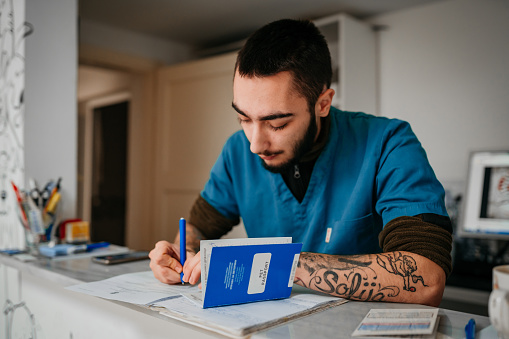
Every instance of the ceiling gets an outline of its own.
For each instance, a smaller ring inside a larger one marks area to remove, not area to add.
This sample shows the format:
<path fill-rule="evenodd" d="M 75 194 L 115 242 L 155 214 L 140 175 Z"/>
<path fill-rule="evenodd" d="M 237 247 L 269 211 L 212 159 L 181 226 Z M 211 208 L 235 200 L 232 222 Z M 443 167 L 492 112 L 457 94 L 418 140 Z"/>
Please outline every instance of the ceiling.
<path fill-rule="evenodd" d="M 79 13 L 80 19 L 108 25 L 127 30 L 150 35 L 202 48 L 207 48 L 244 39 L 255 30 L 266 23 L 283 18 L 300 18 L 315 19 L 341 12 L 345 12 L 361 19 L 381 14 L 444 0 L 256 0 L 104 0 L 79 0 Z"/>

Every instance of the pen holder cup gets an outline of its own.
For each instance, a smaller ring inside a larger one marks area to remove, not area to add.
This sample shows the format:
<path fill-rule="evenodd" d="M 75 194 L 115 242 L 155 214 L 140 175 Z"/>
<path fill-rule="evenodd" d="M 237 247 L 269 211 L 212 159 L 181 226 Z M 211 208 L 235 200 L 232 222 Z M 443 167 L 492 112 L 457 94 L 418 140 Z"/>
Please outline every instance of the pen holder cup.
<path fill-rule="evenodd" d="M 39 246 L 41 239 L 41 235 L 35 233 L 30 230 L 25 229 L 25 238 L 26 248 L 29 254 L 36 256 L 40 255 L 39 254 Z"/>
<path fill-rule="evenodd" d="M 493 327 L 497 330 L 499 338 L 509 339 L 509 265 L 503 265 L 501 266 L 497 266 L 493 268 L 493 289 L 490 295 L 488 308 L 489 312 L 489 317 Z"/>
<path fill-rule="evenodd" d="M 39 244 L 41 240 L 40 235 L 36 233 L 31 229 L 29 224 L 27 218 L 22 215 L 21 211 L 18 211 L 17 215 L 21 225 L 24 231 L 25 249 L 27 252 L 35 256 L 39 255 Z"/>
<path fill-rule="evenodd" d="M 61 208 L 61 202 L 56 205 L 52 212 L 45 212 L 42 208 L 36 212 L 33 210 L 27 213 L 28 217 L 24 219 L 20 212 L 18 215 L 20 222 L 26 227 L 24 228 L 26 249 L 31 255 L 37 256 L 40 254 L 39 247 L 40 244 L 50 241 L 55 245 L 58 241 L 56 233 L 60 218 L 62 207 Z"/>

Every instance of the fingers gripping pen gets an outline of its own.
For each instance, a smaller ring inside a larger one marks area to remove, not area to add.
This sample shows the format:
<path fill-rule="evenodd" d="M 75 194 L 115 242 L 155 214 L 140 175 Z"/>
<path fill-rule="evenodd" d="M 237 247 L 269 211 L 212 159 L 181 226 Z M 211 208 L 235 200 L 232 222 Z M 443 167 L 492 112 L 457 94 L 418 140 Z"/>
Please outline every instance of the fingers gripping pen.
<path fill-rule="evenodd" d="M 186 221 L 184 218 L 180 218 L 179 224 L 180 242 L 180 262 L 182 266 L 183 267 L 186 260 Z M 184 275 L 183 270 L 180 275 L 182 284 L 184 284 L 183 277 Z"/>

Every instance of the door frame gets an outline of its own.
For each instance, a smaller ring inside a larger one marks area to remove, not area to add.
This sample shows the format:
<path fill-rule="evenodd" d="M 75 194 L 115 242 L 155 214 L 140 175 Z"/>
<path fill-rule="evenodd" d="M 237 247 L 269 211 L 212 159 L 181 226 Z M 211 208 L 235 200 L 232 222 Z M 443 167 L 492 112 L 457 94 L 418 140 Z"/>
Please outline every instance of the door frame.
<path fill-rule="evenodd" d="M 84 145 L 83 184 L 81 218 L 87 221 L 91 221 L 92 201 L 92 194 L 93 184 L 92 180 L 93 168 L 93 156 L 94 114 L 95 109 L 107 106 L 118 104 L 126 101 L 130 102 L 132 97 L 131 92 L 122 91 L 88 100 L 84 102 L 84 115 L 85 119 L 84 130 Z M 127 116 L 127 121 L 131 121 L 131 109 L 129 104 Z M 129 160 L 129 148 L 127 151 L 127 157 Z M 127 145 L 129 145 L 129 140 L 126 140 Z M 127 222 L 126 224 L 126 235 L 127 233 Z M 127 181 L 125 185 L 129 185 Z M 126 193 L 126 195 L 126 201 L 128 198 Z"/>
<path fill-rule="evenodd" d="M 127 171 L 128 179 L 126 230 L 126 246 L 135 250 L 148 250 L 153 248 L 154 244 L 158 238 L 154 237 L 154 227 L 153 216 L 154 206 L 157 202 L 154 197 L 155 183 L 152 175 L 146 175 L 154 172 L 156 157 L 155 147 L 156 143 L 155 131 L 157 130 L 155 94 L 156 90 L 156 72 L 162 66 L 160 62 L 130 55 L 82 43 L 79 46 L 79 64 L 126 72 L 132 76 L 132 81 L 128 88 L 132 95 L 130 107 L 129 127 L 128 162 Z"/>

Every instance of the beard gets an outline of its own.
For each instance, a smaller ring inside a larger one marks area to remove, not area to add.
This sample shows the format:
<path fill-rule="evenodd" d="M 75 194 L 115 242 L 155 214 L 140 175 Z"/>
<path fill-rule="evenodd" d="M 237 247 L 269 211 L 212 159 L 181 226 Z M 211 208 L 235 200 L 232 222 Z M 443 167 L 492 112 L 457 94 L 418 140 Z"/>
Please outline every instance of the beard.
<path fill-rule="evenodd" d="M 273 173 L 282 173 L 288 171 L 293 168 L 308 151 L 312 148 L 317 131 L 317 126 L 314 114 L 310 114 L 311 118 L 306 132 L 302 139 L 298 140 L 295 144 L 293 148 L 293 157 L 286 162 L 279 165 L 273 166 L 267 164 L 264 160 L 260 158 L 261 161 L 264 168 Z"/>

